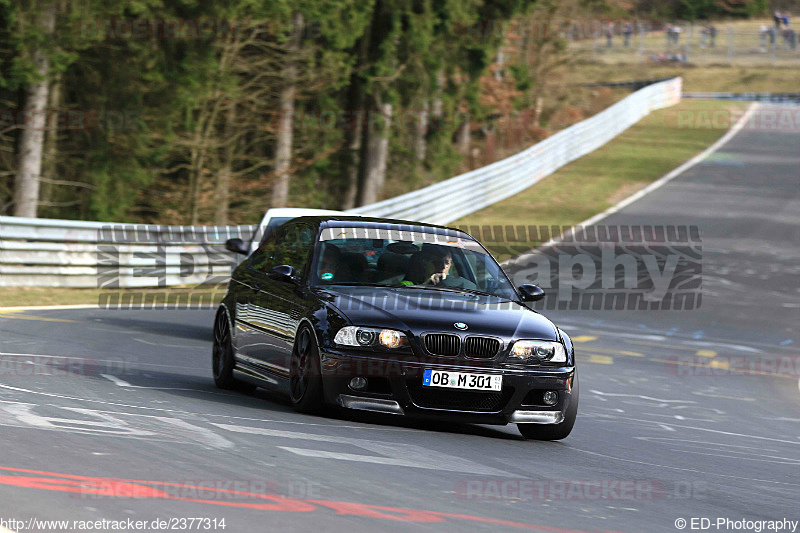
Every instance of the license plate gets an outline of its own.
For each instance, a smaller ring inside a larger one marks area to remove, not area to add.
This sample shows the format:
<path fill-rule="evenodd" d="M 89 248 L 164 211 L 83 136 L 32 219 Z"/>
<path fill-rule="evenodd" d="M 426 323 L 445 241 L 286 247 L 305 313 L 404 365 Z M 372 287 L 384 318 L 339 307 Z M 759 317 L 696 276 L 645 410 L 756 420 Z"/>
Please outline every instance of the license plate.
<path fill-rule="evenodd" d="M 434 370 L 426 369 L 423 375 L 423 386 L 476 390 L 501 391 L 502 387 L 502 376 L 498 375 L 465 373 L 459 372 Z"/>

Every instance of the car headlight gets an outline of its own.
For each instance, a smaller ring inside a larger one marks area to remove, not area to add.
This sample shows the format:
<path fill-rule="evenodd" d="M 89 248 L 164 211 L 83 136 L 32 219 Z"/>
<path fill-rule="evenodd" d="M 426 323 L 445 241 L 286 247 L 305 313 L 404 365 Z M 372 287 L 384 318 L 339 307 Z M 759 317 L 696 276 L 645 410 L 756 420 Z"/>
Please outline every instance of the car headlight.
<path fill-rule="evenodd" d="M 560 342 L 554 341 L 524 340 L 519 340 L 514 343 L 509 354 L 509 361 L 516 362 L 541 362 L 566 363 L 566 352 L 564 347 Z"/>
<path fill-rule="evenodd" d="M 339 330 L 335 336 L 334 341 L 337 345 L 363 347 L 380 347 L 390 349 L 394 349 L 409 346 L 408 339 L 405 334 L 397 330 L 372 328 L 353 326 L 346 326 Z"/>

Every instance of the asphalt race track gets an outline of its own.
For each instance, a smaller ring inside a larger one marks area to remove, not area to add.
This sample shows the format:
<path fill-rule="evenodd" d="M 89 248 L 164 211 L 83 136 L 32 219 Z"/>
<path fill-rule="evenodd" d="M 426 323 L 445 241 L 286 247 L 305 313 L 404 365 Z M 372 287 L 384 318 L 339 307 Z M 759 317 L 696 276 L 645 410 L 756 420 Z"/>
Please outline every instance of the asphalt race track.
<path fill-rule="evenodd" d="M 260 391 L 250 395 L 219 391 L 213 387 L 210 364 L 212 311 L 53 310 L 0 312 L 0 423 L 3 443 L 0 470 L 2 518 L 56 520 L 143 520 L 179 518 L 225 519 L 225 531 L 511 530 L 521 528 L 545 531 L 676 531 L 676 519 L 800 520 L 800 340 L 797 327 L 800 316 L 800 136 L 796 131 L 742 131 L 704 162 L 605 220 L 606 224 L 689 224 L 703 230 L 703 301 L 694 311 L 548 311 L 575 340 L 581 384 L 580 411 L 573 435 L 558 443 L 524 441 L 515 428 L 420 422 L 385 416 L 334 411 L 323 417 L 295 414 L 285 400 Z M 696 373 L 674 364 L 681 355 L 699 361 Z"/>

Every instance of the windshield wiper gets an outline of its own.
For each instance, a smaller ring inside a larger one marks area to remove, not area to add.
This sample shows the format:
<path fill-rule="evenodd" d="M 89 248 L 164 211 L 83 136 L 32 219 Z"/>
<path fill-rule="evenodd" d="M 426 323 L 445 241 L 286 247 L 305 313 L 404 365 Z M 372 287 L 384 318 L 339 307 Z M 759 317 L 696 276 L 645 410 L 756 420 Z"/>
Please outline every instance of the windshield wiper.
<path fill-rule="evenodd" d="M 331 282 L 333 283 L 322 284 L 320 285 L 343 286 L 365 286 L 386 287 L 393 287 L 390 285 L 388 285 L 371 282 Z"/>
<path fill-rule="evenodd" d="M 502 297 L 497 295 L 496 295 L 473 289 L 454 287 L 441 286 L 418 284 L 412 285 L 393 285 L 392 287 L 402 288 L 406 287 L 417 288 L 447 292 L 466 293 L 496 297 Z"/>

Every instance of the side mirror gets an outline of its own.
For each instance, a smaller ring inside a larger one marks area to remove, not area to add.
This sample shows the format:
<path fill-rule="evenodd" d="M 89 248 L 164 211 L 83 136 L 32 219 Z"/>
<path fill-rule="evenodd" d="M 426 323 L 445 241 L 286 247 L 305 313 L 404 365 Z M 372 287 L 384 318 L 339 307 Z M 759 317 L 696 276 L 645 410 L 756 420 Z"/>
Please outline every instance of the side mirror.
<path fill-rule="evenodd" d="M 279 265 L 272 268 L 269 275 L 272 278 L 279 281 L 283 281 L 287 282 L 296 283 L 297 279 L 294 275 L 294 268 L 289 265 Z"/>
<path fill-rule="evenodd" d="M 542 300 L 545 296 L 545 291 L 536 285 L 530 284 L 523 284 L 518 287 L 519 292 L 521 296 L 522 301 L 529 302 L 534 302 Z"/>
<path fill-rule="evenodd" d="M 250 251 L 248 244 L 244 240 L 237 238 L 228 239 L 225 243 L 225 248 L 229 251 L 235 253 L 244 255 L 248 255 Z"/>

